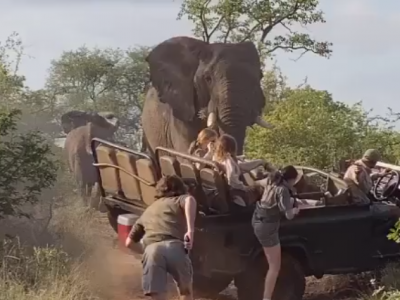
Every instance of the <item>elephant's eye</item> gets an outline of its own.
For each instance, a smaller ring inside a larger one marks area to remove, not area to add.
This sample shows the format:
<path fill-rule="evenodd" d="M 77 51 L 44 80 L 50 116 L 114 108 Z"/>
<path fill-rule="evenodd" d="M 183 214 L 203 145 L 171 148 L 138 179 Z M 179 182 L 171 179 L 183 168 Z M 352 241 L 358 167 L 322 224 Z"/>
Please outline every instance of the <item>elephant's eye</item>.
<path fill-rule="evenodd" d="M 212 81 L 212 79 L 211 75 L 207 74 L 206 76 L 205 74 L 205 80 L 209 85 Z"/>

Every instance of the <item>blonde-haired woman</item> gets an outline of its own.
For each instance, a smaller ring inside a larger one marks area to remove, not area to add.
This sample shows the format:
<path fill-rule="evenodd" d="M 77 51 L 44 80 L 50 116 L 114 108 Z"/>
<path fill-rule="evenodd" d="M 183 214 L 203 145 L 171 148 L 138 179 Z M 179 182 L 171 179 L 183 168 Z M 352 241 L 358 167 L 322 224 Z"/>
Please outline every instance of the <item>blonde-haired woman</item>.
<path fill-rule="evenodd" d="M 202 158 L 211 160 L 213 156 L 214 150 L 214 144 L 219 136 L 215 130 L 209 128 L 205 128 L 199 133 L 196 140 L 192 142 L 190 146 L 188 151 L 190 155 L 193 155 Z M 202 168 L 200 164 L 196 164 L 197 169 L 198 168 Z"/>
<path fill-rule="evenodd" d="M 250 186 L 245 185 L 240 179 L 242 172 L 247 172 L 253 169 L 255 169 L 266 164 L 264 161 L 259 159 L 247 162 L 243 162 L 239 163 L 236 156 L 237 148 L 236 140 L 231 136 L 226 134 L 222 134 L 216 143 L 214 154 L 212 160 L 220 164 L 224 169 L 227 181 L 230 187 L 230 193 L 233 198 L 235 203 L 241 206 L 245 206 L 252 203 L 256 202 L 261 196 L 263 189 L 260 185 Z"/>

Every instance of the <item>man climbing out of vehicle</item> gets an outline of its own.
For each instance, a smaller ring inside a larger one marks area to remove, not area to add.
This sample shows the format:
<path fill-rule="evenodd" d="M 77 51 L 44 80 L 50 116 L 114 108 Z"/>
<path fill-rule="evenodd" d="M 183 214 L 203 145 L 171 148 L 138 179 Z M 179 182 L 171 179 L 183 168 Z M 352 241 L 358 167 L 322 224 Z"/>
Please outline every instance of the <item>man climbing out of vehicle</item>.
<path fill-rule="evenodd" d="M 369 195 L 370 192 L 373 187 L 374 181 L 388 172 L 388 170 L 379 173 L 377 172 L 372 172 L 372 170 L 376 165 L 376 164 L 381 158 L 379 151 L 375 149 L 368 149 L 364 154 L 362 158 L 356 161 L 351 165 L 348 168 L 345 173 L 343 178 L 350 188 L 352 194 L 352 198 L 355 203 L 364 204 L 372 203 L 370 207 L 372 212 L 378 214 L 389 212 L 394 215 L 400 217 L 400 208 L 394 205 L 387 204 L 387 203 L 371 202 Z"/>
<path fill-rule="evenodd" d="M 187 189 L 182 179 L 174 175 L 161 178 L 156 186 L 156 201 L 147 208 L 133 227 L 126 241 L 126 246 L 130 247 L 133 242 L 138 243 L 142 238 L 142 243 L 144 247 L 144 252 L 142 261 L 143 269 L 142 285 L 145 295 L 150 297 L 155 300 L 165 300 L 167 291 L 167 272 L 173 277 L 179 290 L 182 300 L 193 300 L 192 281 L 193 274 L 191 261 L 186 252 L 192 248 L 194 237 L 194 227 L 197 205 L 195 200 L 191 195 L 187 194 Z"/>

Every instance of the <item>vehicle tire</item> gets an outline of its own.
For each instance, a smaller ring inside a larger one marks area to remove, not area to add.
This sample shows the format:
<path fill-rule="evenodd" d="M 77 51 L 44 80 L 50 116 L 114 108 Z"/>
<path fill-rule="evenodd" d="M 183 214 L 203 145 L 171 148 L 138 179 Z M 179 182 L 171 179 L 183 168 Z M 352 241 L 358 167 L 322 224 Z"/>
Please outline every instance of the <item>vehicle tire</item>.
<path fill-rule="evenodd" d="M 228 276 L 224 276 L 212 277 L 211 278 L 195 273 L 193 276 L 193 288 L 195 296 L 201 298 L 216 298 L 221 292 L 227 288 L 232 281 L 232 277 Z"/>
<path fill-rule="evenodd" d="M 267 265 L 264 256 L 261 256 L 250 263 L 249 263 L 245 271 L 241 273 L 234 278 L 234 282 L 237 289 L 237 296 L 238 300 L 262 300 L 263 298 L 265 281 L 265 277 L 267 269 Z"/>
<path fill-rule="evenodd" d="M 128 213 L 124 210 L 119 208 L 112 207 L 108 205 L 106 205 L 108 212 L 107 210 L 107 215 L 109 223 L 115 232 L 116 233 L 118 233 L 118 216 L 121 214 Z"/>
<path fill-rule="evenodd" d="M 303 269 L 299 261 L 290 255 L 283 253 L 282 256 L 282 260 L 280 274 L 277 281 L 272 299 L 273 300 L 301 300 L 304 294 L 306 285 L 305 276 Z"/>
<path fill-rule="evenodd" d="M 281 270 L 275 288 L 272 300 L 301 300 L 305 290 L 305 275 L 299 262 L 290 255 L 283 253 L 282 256 Z M 248 266 L 247 270 L 240 274 L 235 279 L 235 284 L 237 288 L 238 300 L 262 300 L 264 291 L 265 279 L 267 268 L 265 258 L 261 257 Z"/>

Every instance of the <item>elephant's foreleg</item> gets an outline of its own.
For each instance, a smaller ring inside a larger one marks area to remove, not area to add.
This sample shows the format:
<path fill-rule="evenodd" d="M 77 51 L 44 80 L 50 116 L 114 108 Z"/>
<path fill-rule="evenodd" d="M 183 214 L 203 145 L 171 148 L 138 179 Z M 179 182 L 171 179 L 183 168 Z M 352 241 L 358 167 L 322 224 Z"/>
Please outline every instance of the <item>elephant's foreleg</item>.
<path fill-rule="evenodd" d="M 80 184 L 80 194 L 82 202 L 84 207 L 87 207 L 88 205 L 87 187 L 87 184 L 82 182 Z"/>
<path fill-rule="evenodd" d="M 89 207 L 93 209 L 98 210 L 99 209 L 100 199 L 100 195 L 99 190 L 97 182 L 94 186 L 92 185 L 90 185 L 90 194 L 89 198 L 90 200 Z M 94 187 L 94 196 L 92 192 L 92 191 Z"/>

